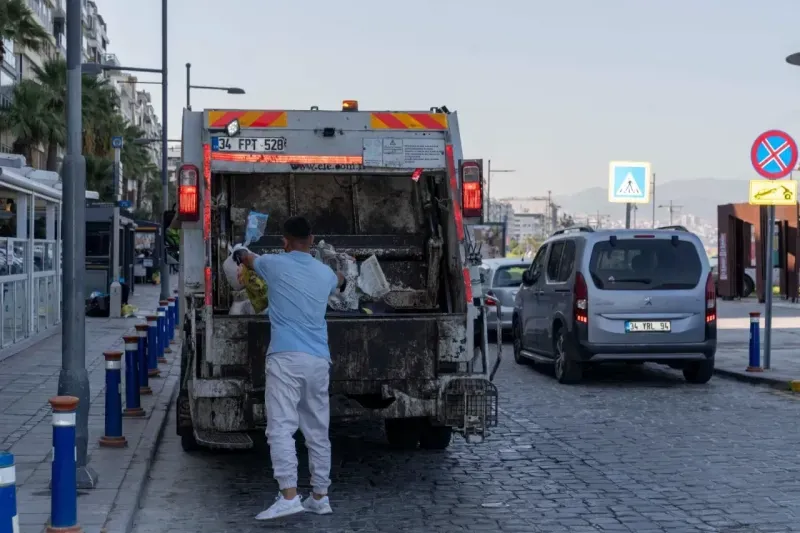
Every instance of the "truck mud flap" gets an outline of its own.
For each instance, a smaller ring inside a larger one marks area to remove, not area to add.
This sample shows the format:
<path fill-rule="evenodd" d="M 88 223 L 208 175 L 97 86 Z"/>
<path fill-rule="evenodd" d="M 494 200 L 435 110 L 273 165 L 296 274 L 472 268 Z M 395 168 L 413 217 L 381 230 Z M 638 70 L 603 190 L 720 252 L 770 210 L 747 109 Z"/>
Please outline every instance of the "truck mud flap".
<path fill-rule="evenodd" d="M 444 423 L 464 435 L 468 442 L 481 442 L 490 428 L 498 425 L 498 389 L 493 383 L 486 379 L 480 378 L 458 378 L 450 381 L 446 386 L 443 393 L 444 407 Z"/>

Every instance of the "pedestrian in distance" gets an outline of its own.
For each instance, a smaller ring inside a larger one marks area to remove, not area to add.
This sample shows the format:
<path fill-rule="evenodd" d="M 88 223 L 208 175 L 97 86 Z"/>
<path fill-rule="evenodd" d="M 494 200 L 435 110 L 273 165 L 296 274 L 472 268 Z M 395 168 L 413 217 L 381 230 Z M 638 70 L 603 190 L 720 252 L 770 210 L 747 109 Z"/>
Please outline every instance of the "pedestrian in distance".
<path fill-rule="evenodd" d="M 329 383 L 331 361 L 325 316 L 329 296 L 338 290 L 344 291 L 346 283 L 344 276 L 313 257 L 310 252 L 314 239 L 309 221 L 302 217 L 291 217 L 284 223 L 284 254 L 255 255 L 240 244 L 234 248 L 233 257 L 236 262 L 252 270 L 267 283 L 269 291 L 269 304 L 267 310 L 271 325 L 271 339 L 266 356 L 266 388 L 265 397 L 267 424 L 266 431 L 274 473 L 280 492 L 272 505 L 257 515 L 256 520 L 270 520 L 306 511 L 318 514 L 330 514 L 332 510 L 328 496 L 331 466 Z M 297 492 L 298 465 L 294 437 L 298 428 L 302 431 L 308 449 L 312 491 L 303 501 Z"/>

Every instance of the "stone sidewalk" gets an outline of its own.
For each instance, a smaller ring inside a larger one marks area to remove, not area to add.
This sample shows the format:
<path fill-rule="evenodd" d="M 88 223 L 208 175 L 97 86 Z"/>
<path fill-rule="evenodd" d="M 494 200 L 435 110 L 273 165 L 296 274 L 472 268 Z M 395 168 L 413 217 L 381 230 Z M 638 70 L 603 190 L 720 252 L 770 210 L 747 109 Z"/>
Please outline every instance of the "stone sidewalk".
<path fill-rule="evenodd" d="M 721 302 L 720 315 L 718 322 L 718 347 L 716 355 L 715 368 L 718 374 L 743 381 L 768 385 L 785 390 L 792 388 L 791 382 L 800 380 L 800 305 L 776 301 L 773 308 L 771 354 L 770 369 L 755 373 L 747 371 L 749 355 L 749 312 L 756 311 L 761 312 L 760 325 L 761 357 L 762 367 L 764 363 L 764 306 L 755 301 Z"/>
<path fill-rule="evenodd" d="M 123 351 L 122 335 L 134 333 L 133 325 L 143 322 L 142 317 L 153 312 L 157 306 L 160 291 L 158 286 L 139 285 L 130 303 L 138 308 L 137 318 L 120 319 L 86 318 L 86 364 L 89 374 L 91 397 L 89 417 L 89 465 L 98 475 L 98 486 L 92 490 L 78 491 L 78 522 L 86 533 L 125 531 L 129 528 L 154 455 L 156 445 L 163 431 L 179 378 L 179 345 L 172 345 L 173 353 L 167 355 L 168 364 L 160 364 L 161 376 L 149 380 L 154 395 L 142 397 L 142 405 L 148 414 L 144 418 L 123 420 L 123 432 L 129 442 L 126 449 L 99 448 L 97 442 L 104 432 L 104 400 L 105 378 L 103 351 L 112 349 Z M 16 463 L 18 512 L 21 533 L 41 533 L 49 520 L 52 429 L 48 399 L 56 394 L 61 362 L 61 348 L 62 336 L 58 334 L 0 362 L 0 449 L 14 454 Z"/>

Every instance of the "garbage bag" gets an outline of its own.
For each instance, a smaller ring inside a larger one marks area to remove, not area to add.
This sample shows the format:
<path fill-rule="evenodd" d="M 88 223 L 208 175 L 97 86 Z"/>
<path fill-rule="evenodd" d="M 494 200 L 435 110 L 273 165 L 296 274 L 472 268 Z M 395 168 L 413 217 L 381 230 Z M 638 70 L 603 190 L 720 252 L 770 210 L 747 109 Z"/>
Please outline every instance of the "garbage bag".
<path fill-rule="evenodd" d="M 376 256 L 374 254 L 360 264 L 360 273 L 357 280 L 358 288 L 365 294 L 373 298 L 378 299 L 382 298 L 390 292 L 390 287 L 384 273 L 381 268 Z"/>
<path fill-rule="evenodd" d="M 244 288 L 247 297 L 252 306 L 254 314 L 262 314 L 267 307 L 268 303 L 268 288 L 266 283 L 255 272 L 244 266 L 242 266 L 239 273 L 239 281 Z"/>
<path fill-rule="evenodd" d="M 223 263 L 222 268 L 229 285 L 233 291 L 241 291 L 244 287 L 240 280 L 240 271 L 242 267 L 235 262 L 231 253 Z"/>
<path fill-rule="evenodd" d="M 260 240 L 264 233 L 265 232 L 268 219 L 268 214 L 258 213 L 260 212 L 251 211 L 248 216 L 246 225 L 244 246 L 246 247 L 253 242 Z"/>
<path fill-rule="evenodd" d="M 245 300 L 234 301 L 231 305 L 229 312 L 229 315 L 248 315 L 257 314 L 254 309 L 252 303 L 247 299 L 243 299 Z"/>

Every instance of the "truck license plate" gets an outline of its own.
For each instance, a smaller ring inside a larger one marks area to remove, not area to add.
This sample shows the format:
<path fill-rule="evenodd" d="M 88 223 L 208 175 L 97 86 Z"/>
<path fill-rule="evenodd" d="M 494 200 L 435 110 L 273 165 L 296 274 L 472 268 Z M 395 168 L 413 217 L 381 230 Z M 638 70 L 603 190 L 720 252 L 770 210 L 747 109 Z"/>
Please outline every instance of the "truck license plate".
<path fill-rule="evenodd" d="M 284 152 L 286 149 L 286 139 L 282 137 L 249 138 L 245 137 L 212 137 L 212 151 L 225 152 L 273 153 L 276 152 Z"/>
<path fill-rule="evenodd" d="M 627 333 L 636 332 L 671 332 L 671 322 L 667 321 L 627 321 L 625 324 L 625 329 Z"/>

